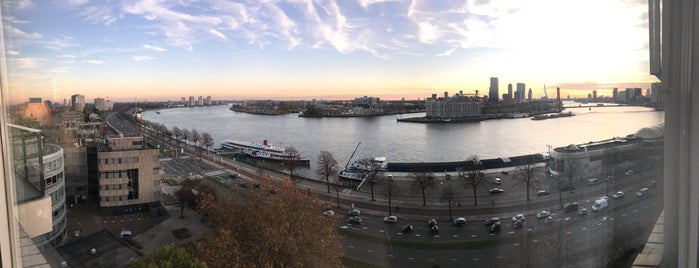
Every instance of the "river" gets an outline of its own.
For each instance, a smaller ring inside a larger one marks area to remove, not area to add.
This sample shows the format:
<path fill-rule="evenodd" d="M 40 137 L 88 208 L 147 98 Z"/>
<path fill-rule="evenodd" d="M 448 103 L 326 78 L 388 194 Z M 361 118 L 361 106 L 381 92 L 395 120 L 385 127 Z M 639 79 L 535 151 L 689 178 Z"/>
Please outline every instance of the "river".
<path fill-rule="evenodd" d="M 258 115 L 234 112 L 223 106 L 171 108 L 144 112 L 144 119 L 164 124 L 170 129 L 175 126 L 209 133 L 215 140 L 217 148 L 220 141 L 227 139 L 255 142 L 266 140 L 273 144 L 284 147 L 294 146 L 303 157 L 310 159 L 312 168 L 320 150 L 332 152 L 341 167 L 345 165 L 357 144 L 362 142 L 353 159 L 375 156 L 386 156 L 389 162 L 432 162 L 465 160 L 474 154 L 483 159 L 547 152 L 549 146 L 556 147 L 600 140 L 632 134 L 644 127 L 655 126 L 664 122 L 664 112 L 637 106 L 580 108 L 566 109 L 577 115 L 570 117 L 536 121 L 528 118 L 489 120 L 479 122 L 436 124 L 397 122 L 397 117 L 417 117 L 425 114 L 416 114 L 347 118 L 299 118 L 297 114 L 279 115 Z M 578 103 L 566 102 L 563 104 L 577 106 Z"/>

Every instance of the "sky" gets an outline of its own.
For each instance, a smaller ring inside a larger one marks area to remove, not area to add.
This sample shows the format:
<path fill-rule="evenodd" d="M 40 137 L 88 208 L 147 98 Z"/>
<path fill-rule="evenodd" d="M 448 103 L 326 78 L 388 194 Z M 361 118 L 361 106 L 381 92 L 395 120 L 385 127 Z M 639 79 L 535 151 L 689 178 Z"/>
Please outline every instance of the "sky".
<path fill-rule="evenodd" d="M 525 83 L 537 98 L 543 94 L 545 85 L 550 97 L 559 86 L 563 96 L 584 96 L 598 89 L 598 95 L 611 95 L 611 88 L 648 87 L 656 81 L 648 72 L 648 26 L 646 0 L 482 0 L 475 1 L 379 0 L 254 0 L 244 1 L 198 0 L 97 1 L 87 0 L 3 1 L 3 28 L 5 56 L 11 99 L 23 102 L 34 96 L 60 103 L 74 94 L 83 94 L 88 102 L 98 97 L 117 101 L 178 100 L 182 97 L 210 96 L 214 99 L 350 99 L 361 96 L 372 96 L 384 99 L 422 99 L 445 91 L 487 94 L 490 77 L 499 77 L 500 94 L 507 92 L 507 84 Z"/>

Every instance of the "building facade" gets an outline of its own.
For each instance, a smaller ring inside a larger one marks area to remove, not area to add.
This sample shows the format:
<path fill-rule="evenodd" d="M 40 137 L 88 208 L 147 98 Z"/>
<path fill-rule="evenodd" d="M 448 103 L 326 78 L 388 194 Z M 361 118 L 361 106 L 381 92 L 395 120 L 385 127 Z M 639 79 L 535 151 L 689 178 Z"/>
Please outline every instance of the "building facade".
<path fill-rule="evenodd" d="M 479 98 L 475 97 L 468 97 L 462 94 L 457 94 L 452 97 L 449 97 L 446 91 L 443 98 L 437 98 L 437 94 L 433 94 L 432 97 L 426 99 L 426 117 L 430 118 L 447 119 L 457 119 L 473 117 L 477 117 L 481 115 L 481 103 Z"/>
<path fill-rule="evenodd" d="M 498 78 L 496 77 L 491 77 L 490 80 L 490 85 L 489 89 L 488 102 L 495 103 L 499 102 L 499 91 Z"/>

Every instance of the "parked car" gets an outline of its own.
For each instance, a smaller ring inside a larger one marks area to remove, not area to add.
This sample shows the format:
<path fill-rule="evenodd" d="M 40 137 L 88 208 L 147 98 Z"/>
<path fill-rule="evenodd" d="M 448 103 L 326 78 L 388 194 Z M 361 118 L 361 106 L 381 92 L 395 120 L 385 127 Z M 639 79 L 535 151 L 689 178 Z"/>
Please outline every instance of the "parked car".
<path fill-rule="evenodd" d="M 626 171 L 625 174 L 626 175 L 633 175 L 634 173 L 634 171 L 630 169 Z"/>
<path fill-rule="evenodd" d="M 545 190 L 540 190 L 538 191 L 537 192 L 537 196 L 542 196 L 549 195 L 549 192 Z"/>
<path fill-rule="evenodd" d="M 435 235 L 437 235 L 439 233 L 439 229 L 438 225 L 435 225 L 431 227 L 430 232 Z"/>
<path fill-rule="evenodd" d="M 658 183 L 654 180 L 653 179 L 650 183 L 649 181 L 648 187 L 651 188 L 656 186 L 657 184 Z"/>
<path fill-rule="evenodd" d="M 554 218 L 553 220 L 552 216 L 549 216 L 544 219 L 543 220 L 544 224 L 548 225 L 553 223 L 554 222 Z"/>
<path fill-rule="evenodd" d="M 398 221 L 397 217 L 395 216 L 386 216 L 388 217 L 384 217 L 384 222 L 387 223 L 394 224 L 392 223 L 397 223 Z"/>
<path fill-rule="evenodd" d="M 636 196 L 640 198 L 641 197 L 645 196 L 648 193 L 649 189 L 650 188 L 644 188 L 640 189 L 637 193 L 636 191 Z"/>
<path fill-rule="evenodd" d="M 523 224 L 523 220 L 518 220 L 513 223 L 513 227 L 514 229 L 518 229 L 522 228 L 524 223 Z"/>
<path fill-rule="evenodd" d="M 512 217 L 512 219 L 513 222 L 520 221 L 520 220 L 523 221 L 525 220 L 525 215 L 521 213 L 519 213 Z"/>
<path fill-rule="evenodd" d="M 231 173 L 230 176 L 231 178 L 236 179 L 240 176 L 236 173 Z"/>
<path fill-rule="evenodd" d="M 571 212 L 578 211 L 579 206 L 577 202 L 571 202 L 573 203 L 568 203 L 564 204 L 563 208 L 565 213 Z"/>
<path fill-rule="evenodd" d="M 545 210 L 541 211 L 536 214 L 537 219 L 542 220 L 540 219 L 544 219 L 550 216 L 552 214 L 549 211 Z"/>
<path fill-rule="evenodd" d="M 358 225 L 362 224 L 363 220 L 360 216 L 351 216 L 348 220 L 349 223 L 352 224 Z"/>
<path fill-rule="evenodd" d="M 334 216 L 335 214 L 335 213 L 332 209 L 328 209 L 324 211 L 323 214 L 323 215 L 328 216 Z"/>
<path fill-rule="evenodd" d="M 466 223 L 466 219 L 462 217 L 460 217 L 456 219 L 453 222 L 453 223 L 455 226 L 459 226 L 460 227 L 465 225 Z"/>
<path fill-rule="evenodd" d="M 612 196 L 613 199 L 617 199 L 621 198 L 625 196 L 625 193 L 623 191 L 619 191 L 614 194 Z"/>
<path fill-rule="evenodd" d="M 500 222 L 499 222 L 492 224 L 489 228 L 489 232 L 490 234 L 494 234 L 500 231 L 501 229 L 501 227 Z"/>
<path fill-rule="evenodd" d="M 492 194 L 497 194 L 504 193 L 504 190 L 500 188 L 493 188 L 489 190 L 489 193 Z"/>
<path fill-rule="evenodd" d="M 587 185 L 595 185 L 600 183 L 601 181 L 597 178 L 592 178 L 587 180 Z"/>
<path fill-rule="evenodd" d="M 500 172 L 504 175 L 508 175 L 510 173 L 507 171 L 502 171 Z"/>
<path fill-rule="evenodd" d="M 437 221 L 434 219 L 430 219 L 427 223 L 428 226 L 431 227 L 435 226 L 437 225 Z"/>
<path fill-rule="evenodd" d="M 359 209 L 357 208 L 353 208 L 348 211 L 348 215 L 353 216 L 360 216 L 360 214 L 361 214 Z"/>
<path fill-rule="evenodd" d="M 501 178 L 497 177 L 496 178 L 492 178 L 494 179 L 492 180 L 494 184 L 496 184 L 500 185 L 502 182 Z"/>
<path fill-rule="evenodd" d="M 588 210 L 586 208 L 582 208 L 578 211 L 578 215 L 583 216 L 587 215 L 588 214 Z"/>
<path fill-rule="evenodd" d="M 497 217 L 493 217 L 491 218 L 486 220 L 485 223 L 486 226 L 490 226 L 496 223 L 499 223 L 500 221 L 501 220 Z"/>
<path fill-rule="evenodd" d="M 405 233 L 409 233 L 413 231 L 414 229 L 414 227 L 412 225 L 408 224 L 409 225 L 405 225 L 402 229 L 402 232 Z"/>

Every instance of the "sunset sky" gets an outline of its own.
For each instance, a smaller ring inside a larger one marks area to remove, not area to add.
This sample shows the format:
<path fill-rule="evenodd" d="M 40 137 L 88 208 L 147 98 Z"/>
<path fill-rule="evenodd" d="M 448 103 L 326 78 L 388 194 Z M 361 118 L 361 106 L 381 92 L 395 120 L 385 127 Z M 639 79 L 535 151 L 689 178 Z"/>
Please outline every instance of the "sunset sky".
<path fill-rule="evenodd" d="M 585 96 L 596 88 L 599 95 L 610 95 L 611 88 L 648 87 L 656 80 L 648 74 L 647 0 L 482 0 L 478 1 L 358 0 L 323 0 L 257 1 L 190 0 L 112 1 L 65 0 L 42 1 L 15 0 L 3 4 L 4 44 L 12 101 L 26 101 L 30 96 L 61 102 L 74 93 L 85 95 L 88 102 L 98 97 L 119 101 L 148 100 L 178 100 L 184 96 L 211 96 L 215 99 L 347 99 L 365 95 L 391 99 L 413 99 L 429 97 L 433 93 L 464 91 L 487 94 L 490 77 L 499 77 L 501 94 L 507 90 L 507 84 L 522 82 L 538 97 L 546 84 L 550 96 L 559 85 L 564 95 Z"/>

